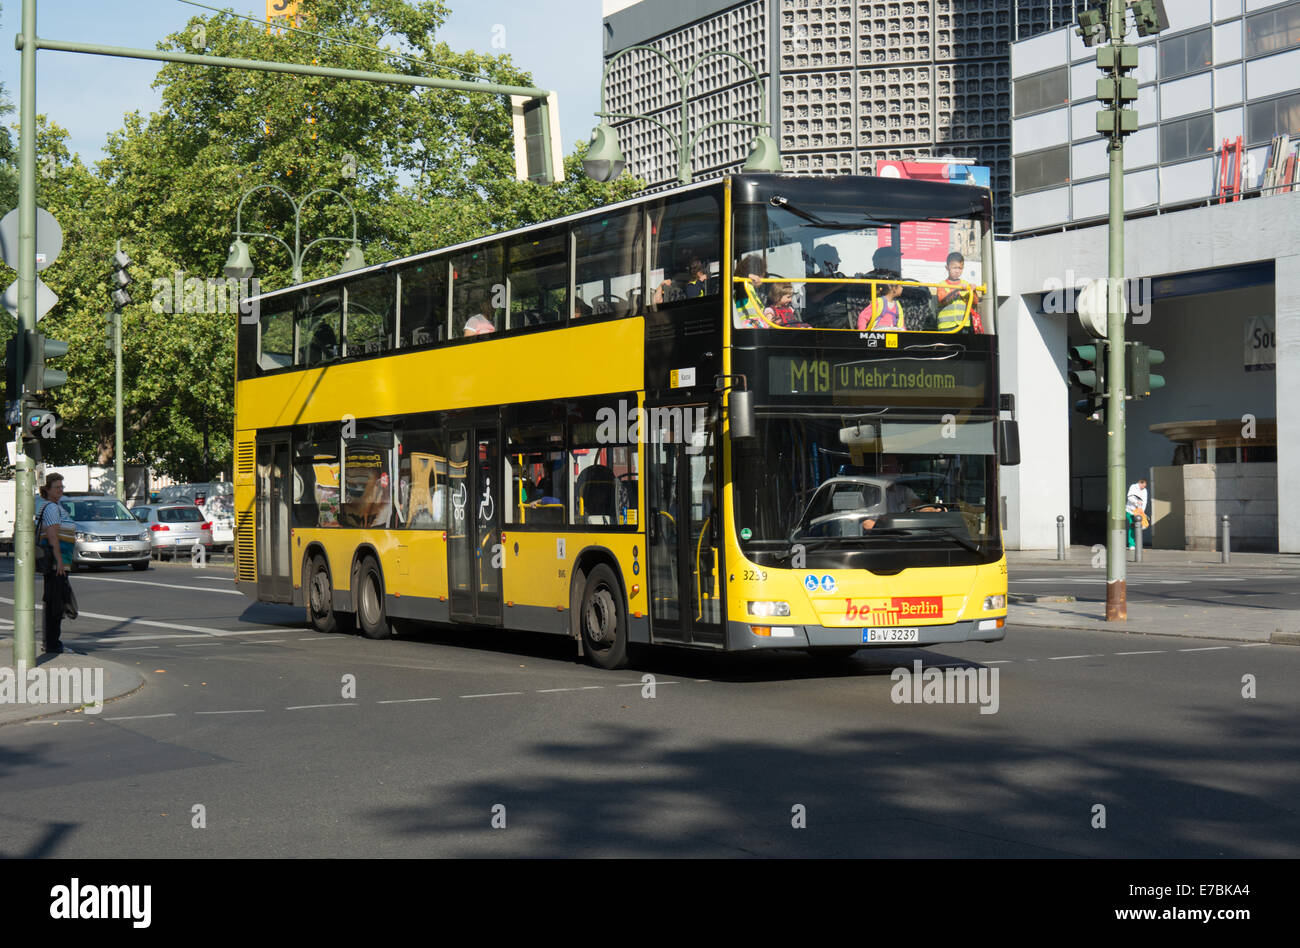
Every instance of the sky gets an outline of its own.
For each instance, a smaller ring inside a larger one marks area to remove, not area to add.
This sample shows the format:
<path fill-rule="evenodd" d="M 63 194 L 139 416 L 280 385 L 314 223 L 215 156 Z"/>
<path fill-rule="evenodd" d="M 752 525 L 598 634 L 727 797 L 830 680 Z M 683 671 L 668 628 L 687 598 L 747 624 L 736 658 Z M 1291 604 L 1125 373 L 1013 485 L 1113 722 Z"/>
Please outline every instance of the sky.
<path fill-rule="evenodd" d="M 522 3 L 518 0 L 447 0 L 452 13 L 437 37 L 457 49 L 510 54 L 516 65 L 531 72 L 536 86 L 558 92 L 561 132 L 566 155 L 577 141 L 587 139 L 596 122 L 601 74 L 601 0 L 548 0 L 544 3 Z M 138 108 L 144 115 L 159 108 L 160 98 L 151 85 L 162 63 L 41 50 L 37 55 L 37 110 L 70 131 L 70 146 L 88 165 L 99 159 L 108 133 L 121 127 L 123 114 Z M 208 12 L 176 0 L 39 0 L 37 33 L 47 39 L 149 49 L 168 34 L 181 28 L 192 15 Z M 0 0 L 0 81 L 16 107 L 19 93 L 20 56 L 10 39 L 20 31 L 22 0 Z M 228 8 L 239 13 L 263 18 L 266 4 L 260 0 L 201 0 L 209 6 Z M 493 47 L 494 36 L 505 45 Z M 17 123 L 17 112 L 7 118 Z"/>

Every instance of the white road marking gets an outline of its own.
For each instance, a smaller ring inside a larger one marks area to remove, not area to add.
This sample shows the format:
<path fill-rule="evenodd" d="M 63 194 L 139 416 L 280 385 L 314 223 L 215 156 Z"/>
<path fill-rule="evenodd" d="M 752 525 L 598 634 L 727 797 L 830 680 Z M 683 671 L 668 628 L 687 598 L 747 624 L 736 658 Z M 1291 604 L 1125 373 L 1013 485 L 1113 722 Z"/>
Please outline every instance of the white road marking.
<path fill-rule="evenodd" d="M 990 661 L 981 663 L 987 665 L 992 665 L 1008 663 L 1012 663 L 1016 660 L 997 660 L 995 661 Z"/>
<path fill-rule="evenodd" d="M 1205 651 L 1212 650 L 1226 650 L 1230 648 L 1229 646 L 1217 646 L 1213 647 L 1203 647 L 1178 649 L 1178 651 L 1183 652 Z"/>
<path fill-rule="evenodd" d="M 518 695 L 522 695 L 522 692 L 506 692 L 504 693 L 493 693 L 481 694 L 463 695 L 457 696 L 461 698 L 475 698 L 501 696 Z"/>
<path fill-rule="evenodd" d="M 1115 655 L 1121 655 L 1125 656 L 1132 655 L 1138 655 L 1161 654 L 1168 650 L 1149 650 L 1147 651 L 1136 651 L 1113 653 Z"/>
<path fill-rule="evenodd" d="M 214 711 L 194 711 L 195 714 L 211 715 L 230 714 L 257 713 L 265 713 L 265 709 L 244 709 L 242 710 Z"/>
<path fill-rule="evenodd" d="M 318 704 L 299 706 L 288 706 L 284 710 L 290 710 L 313 709 L 331 707 L 356 707 L 356 702 L 343 702 L 339 703 Z"/>
<path fill-rule="evenodd" d="M 90 723 L 88 720 L 80 718 L 61 718 L 57 720 L 43 719 L 23 722 L 28 725 L 53 725 L 79 723 Z"/>
<path fill-rule="evenodd" d="M 1076 659 L 1094 657 L 1104 657 L 1099 654 L 1090 654 L 1088 655 L 1073 655 L 1049 657 L 1047 660 L 1061 660 Z"/>
<path fill-rule="evenodd" d="M 579 687 L 542 689 L 538 689 L 536 693 L 548 693 L 603 689 L 604 686 L 581 686 Z"/>
<path fill-rule="evenodd" d="M 104 718 L 107 721 L 124 721 L 163 718 L 176 716 L 176 713 L 163 713 L 161 714 L 126 716 L 120 716 Z"/>
<path fill-rule="evenodd" d="M 239 596 L 244 596 L 241 592 L 233 590 L 218 590 L 208 587 L 200 587 L 149 581 L 100 576 L 78 575 L 78 581 L 85 580 L 99 582 L 110 582 L 157 586 L 172 589 L 202 591 L 206 592 Z"/>
<path fill-rule="evenodd" d="M 225 637 L 241 635 L 268 634 L 282 633 L 283 629 L 249 630 L 223 630 L 143 619 L 86 612 L 82 610 L 78 615 L 83 618 L 94 618 L 127 625 L 138 625 L 183 631 L 219 637 Z M 131 636 L 136 639 L 151 639 L 189 637 L 172 635 Z M 0 597 L 0 602 L 14 604 L 12 599 Z M 34 608 L 41 609 L 39 604 Z"/>
<path fill-rule="evenodd" d="M 1246 643 L 1236 647 L 1257 647 L 1266 646 L 1272 644 L 1267 642 L 1258 642 L 1254 643 Z"/>
<path fill-rule="evenodd" d="M 423 698 L 397 699 L 380 700 L 376 703 L 382 704 L 405 703 L 426 702 L 442 700 L 441 698 L 435 697 L 427 697 Z"/>
<path fill-rule="evenodd" d="M 132 650 L 155 649 L 159 648 L 161 646 L 153 645 L 145 645 L 141 646 L 114 646 L 115 650 Z"/>

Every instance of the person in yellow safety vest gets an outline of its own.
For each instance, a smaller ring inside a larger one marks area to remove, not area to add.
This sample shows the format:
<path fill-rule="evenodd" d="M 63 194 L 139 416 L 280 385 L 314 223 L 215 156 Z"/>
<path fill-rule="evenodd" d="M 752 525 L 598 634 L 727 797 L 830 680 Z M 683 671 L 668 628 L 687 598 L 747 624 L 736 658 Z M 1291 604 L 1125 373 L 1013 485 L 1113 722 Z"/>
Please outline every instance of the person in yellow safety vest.
<path fill-rule="evenodd" d="M 737 278 L 745 278 L 747 282 L 733 284 L 734 308 L 734 327 L 739 328 L 762 328 L 768 325 L 763 317 L 764 297 L 762 280 L 767 276 L 764 262 L 759 254 L 750 254 L 741 260 L 734 271 Z"/>
<path fill-rule="evenodd" d="M 982 324 L 977 308 L 980 301 L 979 295 L 972 285 L 960 279 L 965 265 L 963 254 L 954 251 L 947 258 L 948 278 L 943 286 L 953 288 L 940 290 L 938 294 L 938 330 L 942 332 L 953 332 L 965 327 L 969 318 L 976 333 L 982 333 Z"/>

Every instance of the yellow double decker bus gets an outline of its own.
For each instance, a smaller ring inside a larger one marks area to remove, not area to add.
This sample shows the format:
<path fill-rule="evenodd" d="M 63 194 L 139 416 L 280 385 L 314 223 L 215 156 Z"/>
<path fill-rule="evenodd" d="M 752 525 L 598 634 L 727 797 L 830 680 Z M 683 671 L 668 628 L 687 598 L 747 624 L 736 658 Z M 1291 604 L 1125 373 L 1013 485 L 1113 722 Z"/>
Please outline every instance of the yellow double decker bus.
<path fill-rule="evenodd" d="M 998 640 L 1004 635 L 1007 584 L 999 521 L 998 465 L 1018 462 L 1013 400 L 997 389 L 990 195 L 982 188 L 882 178 L 737 174 L 265 294 L 247 304 L 239 329 L 235 407 L 236 575 L 241 589 L 261 601 L 300 605 L 314 629 L 386 637 L 412 623 L 456 623 L 567 635 L 596 666 L 620 667 L 638 643 L 714 649 L 800 648 L 837 656 L 866 647 Z"/>

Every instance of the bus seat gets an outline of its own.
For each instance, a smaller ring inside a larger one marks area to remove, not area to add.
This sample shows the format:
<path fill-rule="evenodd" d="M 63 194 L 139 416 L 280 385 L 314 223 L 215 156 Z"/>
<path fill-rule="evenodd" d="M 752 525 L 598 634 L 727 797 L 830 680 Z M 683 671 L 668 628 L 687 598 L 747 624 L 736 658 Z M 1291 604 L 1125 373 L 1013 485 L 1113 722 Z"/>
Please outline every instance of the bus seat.
<path fill-rule="evenodd" d="M 617 494 L 617 482 L 612 470 L 608 466 L 596 464 L 589 467 L 582 471 L 577 480 L 575 490 L 578 514 L 578 522 L 590 524 L 616 524 L 615 502 Z"/>

